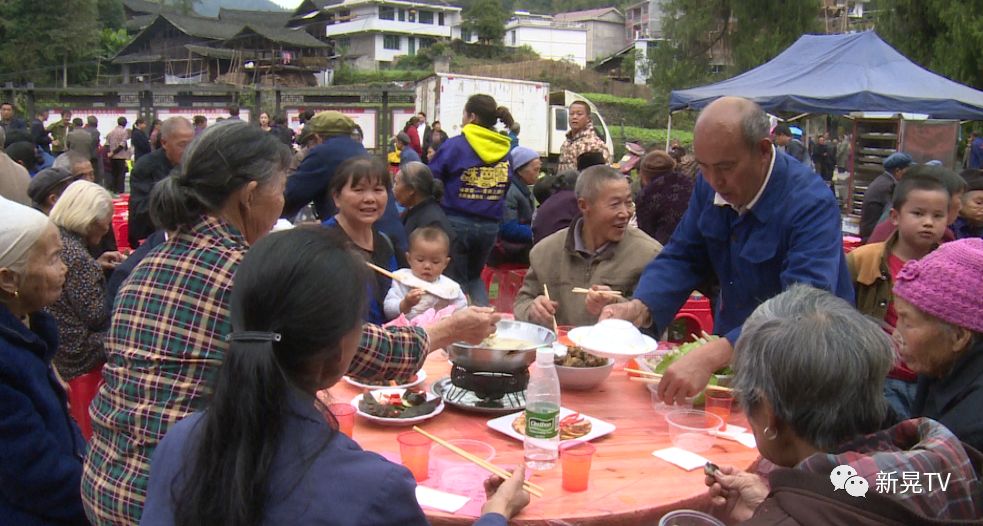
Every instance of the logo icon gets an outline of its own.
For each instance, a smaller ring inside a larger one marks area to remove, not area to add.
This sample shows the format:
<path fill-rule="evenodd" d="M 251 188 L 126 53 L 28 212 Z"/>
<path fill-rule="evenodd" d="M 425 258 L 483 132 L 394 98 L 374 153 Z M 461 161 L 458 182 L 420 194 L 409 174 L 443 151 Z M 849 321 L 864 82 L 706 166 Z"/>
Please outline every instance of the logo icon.
<path fill-rule="evenodd" d="M 830 474 L 830 480 L 834 487 L 834 491 L 843 489 L 848 494 L 854 497 L 864 497 L 869 489 L 869 484 L 867 480 L 859 476 L 855 468 L 845 464 L 836 467 Z"/>

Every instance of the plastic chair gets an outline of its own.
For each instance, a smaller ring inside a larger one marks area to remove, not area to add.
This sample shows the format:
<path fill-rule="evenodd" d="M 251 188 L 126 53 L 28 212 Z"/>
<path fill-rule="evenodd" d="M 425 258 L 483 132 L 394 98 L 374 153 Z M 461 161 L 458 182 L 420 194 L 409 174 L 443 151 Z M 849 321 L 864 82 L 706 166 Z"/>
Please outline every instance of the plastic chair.
<path fill-rule="evenodd" d="M 498 291 L 498 296 L 494 304 L 498 312 L 512 313 L 515 299 L 523 284 L 525 276 L 528 271 L 528 268 L 508 271 L 505 278 L 504 282 L 500 283 Z"/>
<path fill-rule="evenodd" d="M 92 432 L 91 419 L 89 413 L 89 407 L 103 382 L 102 371 L 102 365 L 100 367 L 73 379 L 68 382 L 70 389 L 69 400 L 71 407 L 70 413 L 78 425 L 84 437 L 87 441 L 91 438 Z"/>
<path fill-rule="evenodd" d="M 692 341 L 693 336 L 701 336 L 703 332 L 712 333 L 714 325 L 713 316 L 709 300 L 701 295 L 693 295 L 679 311 L 670 327 L 668 340 L 673 342 L 680 343 Z"/>
<path fill-rule="evenodd" d="M 129 246 L 128 237 L 128 215 L 114 215 L 112 219 L 112 230 L 116 239 L 117 248 L 121 252 L 130 250 L 132 247 Z"/>
<path fill-rule="evenodd" d="M 528 267 L 516 264 L 505 264 L 499 267 L 495 267 L 485 266 L 482 271 L 481 278 L 487 290 L 490 304 L 498 307 L 497 300 L 501 293 L 503 285 L 508 281 L 508 273 L 515 270 L 526 270 Z M 511 303 L 508 308 L 507 312 L 512 312 Z M 521 280 L 519 285 L 521 288 Z"/>

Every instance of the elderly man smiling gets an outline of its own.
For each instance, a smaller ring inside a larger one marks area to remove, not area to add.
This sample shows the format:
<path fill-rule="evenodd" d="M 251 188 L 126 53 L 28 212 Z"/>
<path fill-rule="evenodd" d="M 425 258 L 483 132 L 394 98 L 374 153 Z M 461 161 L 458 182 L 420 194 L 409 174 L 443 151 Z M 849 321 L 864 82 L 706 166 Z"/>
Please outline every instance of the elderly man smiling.
<path fill-rule="evenodd" d="M 697 348 L 670 366 L 659 385 L 659 394 L 665 401 L 681 401 L 702 391 L 714 371 L 730 363 L 735 342 L 745 320 L 758 305 L 798 282 L 830 291 L 852 303 L 854 295 L 842 248 L 841 221 L 838 206 L 831 192 L 813 172 L 784 153 L 777 152 L 768 136 L 769 120 L 761 107 L 746 99 L 727 97 L 712 102 L 699 116 L 694 131 L 694 153 L 700 169 L 688 209 L 662 253 L 644 270 L 632 301 L 605 306 L 600 318 L 622 318 L 663 332 L 695 287 L 715 277 L 720 285 L 714 331 L 725 337 Z"/>
<path fill-rule="evenodd" d="M 515 303 L 514 312 L 516 319 L 552 327 L 554 315 L 558 325 L 587 325 L 595 323 L 602 308 L 610 302 L 618 300 L 617 296 L 600 293 L 599 290 L 617 290 L 627 296 L 632 293 L 646 264 L 660 252 L 661 245 L 640 230 L 628 225 L 632 208 L 631 191 L 628 180 L 615 169 L 607 166 L 592 166 L 579 175 L 575 190 L 582 217 L 571 226 L 547 237 L 533 247 L 529 257 L 531 265 Z M 595 288 L 585 297 L 571 292 L 574 287 Z M 549 288 L 551 301 L 544 296 L 543 284 Z"/>

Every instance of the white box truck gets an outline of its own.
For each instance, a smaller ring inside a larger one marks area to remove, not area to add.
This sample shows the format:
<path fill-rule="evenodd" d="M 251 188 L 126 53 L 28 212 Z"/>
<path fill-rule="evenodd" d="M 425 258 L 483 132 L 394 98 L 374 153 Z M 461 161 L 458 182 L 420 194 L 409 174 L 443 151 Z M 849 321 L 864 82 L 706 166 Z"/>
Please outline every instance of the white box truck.
<path fill-rule="evenodd" d="M 416 110 L 425 112 L 429 121 L 440 120 L 443 129 L 450 137 L 460 134 L 465 103 L 471 95 L 481 93 L 492 96 L 499 105 L 507 107 L 520 126 L 519 144 L 537 151 L 541 156 L 553 159 L 558 157 L 568 129 L 568 106 L 576 100 L 584 101 L 591 107 L 592 119 L 598 134 L 607 144 L 612 157 L 614 153 L 610 132 L 594 104 L 586 98 L 576 93 L 564 90 L 551 93 L 549 83 L 443 73 L 437 73 L 418 82 L 415 87 L 416 95 L 415 100 Z"/>

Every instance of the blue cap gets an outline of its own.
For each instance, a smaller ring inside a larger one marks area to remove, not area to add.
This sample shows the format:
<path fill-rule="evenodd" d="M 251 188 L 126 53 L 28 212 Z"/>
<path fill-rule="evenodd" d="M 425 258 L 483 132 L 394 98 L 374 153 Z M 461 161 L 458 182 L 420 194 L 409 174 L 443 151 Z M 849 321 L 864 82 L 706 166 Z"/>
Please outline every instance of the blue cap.
<path fill-rule="evenodd" d="M 796 136 L 800 137 L 803 135 L 803 131 L 799 127 L 793 126 L 789 128 L 789 129 L 793 136 Z"/>
<path fill-rule="evenodd" d="M 902 152 L 896 152 L 887 157 L 883 164 L 885 170 L 889 172 L 901 168 L 905 168 L 912 164 L 913 160 L 910 155 Z"/>
<path fill-rule="evenodd" d="M 537 152 L 529 148 L 521 146 L 518 146 L 512 150 L 511 155 L 513 170 L 516 170 L 524 166 L 533 160 L 540 157 Z"/>

